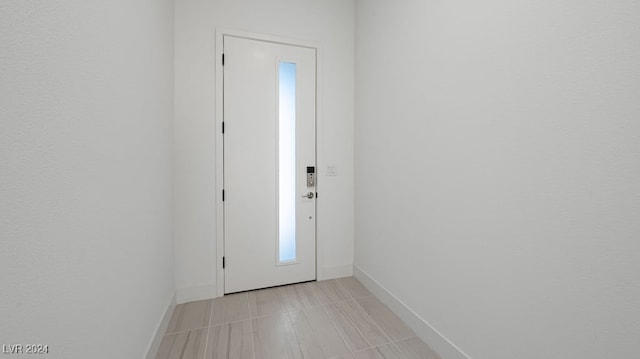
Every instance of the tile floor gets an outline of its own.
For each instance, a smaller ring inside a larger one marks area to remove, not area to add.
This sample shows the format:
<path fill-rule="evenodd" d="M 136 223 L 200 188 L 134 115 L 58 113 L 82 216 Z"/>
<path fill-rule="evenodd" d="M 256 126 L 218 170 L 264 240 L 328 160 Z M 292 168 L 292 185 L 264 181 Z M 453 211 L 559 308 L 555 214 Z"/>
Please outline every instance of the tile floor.
<path fill-rule="evenodd" d="M 290 285 L 229 295 L 219 298 L 182 304 L 176 307 L 156 358 L 161 359 L 216 359 L 221 358 L 244 359 L 307 358 L 365 359 L 369 358 L 392 359 L 440 359 L 437 355 L 426 345 L 392 312 L 352 276 L 338 279 Z"/>

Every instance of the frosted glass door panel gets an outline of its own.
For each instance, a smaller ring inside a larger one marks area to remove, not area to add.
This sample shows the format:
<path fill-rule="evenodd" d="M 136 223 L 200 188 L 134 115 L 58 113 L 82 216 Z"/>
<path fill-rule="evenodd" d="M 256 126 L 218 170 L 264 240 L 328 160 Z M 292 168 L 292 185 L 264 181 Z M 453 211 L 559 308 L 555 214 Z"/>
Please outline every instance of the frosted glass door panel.
<path fill-rule="evenodd" d="M 279 67 L 279 79 L 278 134 L 279 152 L 278 156 L 279 206 L 279 214 L 278 218 L 279 224 L 279 263 L 291 262 L 296 260 L 296 152 L 296 67 L 296 63 L 280 62 Z"/>

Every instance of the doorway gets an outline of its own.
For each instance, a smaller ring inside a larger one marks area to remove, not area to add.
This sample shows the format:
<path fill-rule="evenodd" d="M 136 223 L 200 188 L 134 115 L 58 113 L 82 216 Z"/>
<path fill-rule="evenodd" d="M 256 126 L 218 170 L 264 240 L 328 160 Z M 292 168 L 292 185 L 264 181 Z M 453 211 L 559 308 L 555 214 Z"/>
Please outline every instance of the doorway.
<path fill-rule="evenodd" d="M 312 280 L 316 279 L 316 48 L 223 34 L 223 239 L 224 294 Z"/>

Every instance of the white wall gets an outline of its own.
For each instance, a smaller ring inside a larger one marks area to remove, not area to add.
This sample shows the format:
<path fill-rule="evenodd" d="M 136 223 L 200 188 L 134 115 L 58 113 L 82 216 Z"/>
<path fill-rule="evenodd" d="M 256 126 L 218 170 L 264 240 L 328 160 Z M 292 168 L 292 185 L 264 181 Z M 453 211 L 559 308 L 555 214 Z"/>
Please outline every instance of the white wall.
<path fill-rule="evenodd" d="M 216 29 L 228 29 L 258 33 L 315 42 L 322 46 L 319 62 L 322 69 L 319 80 L 320 86 L 318 165 L 320 171 L 318 207 L 318 273 L 320 278 L 351 274 L 353 259 L 353 95 L 354 2 L 350 0 L 274 0 L 268 1 L 176 0 L 176 94 L 175 157 L 176 161 L 175 220 L 176 255 L 176 278 L 178 289 L 178 300 L 182 302 L 216 295 L 216 268 L 218 256 L 216 252 L 216 188 L 215 184 L 216 152 L 215 101 Z M 327 165 L 335 165 L 339 171 L 336 177 L 325 177 Z"/>
<path fill-rule="evenodd" d="M 173 4 L 171 0 L 53 1 L 30 1 L 11 0 L 0 3 L 0 284 L 0 344 L 49 344 L 50 353 L 46 358 L 142 358 L 174 292 L 172 226 Z"/>
<path fill-rule="evenodd" d="M 356 18 L 355 263 L 474 359 L 527 358 L 638 358 L 640 354 L 640 44 L 640 2 L 595 0 L 479 1 L 358 0 Z"/>

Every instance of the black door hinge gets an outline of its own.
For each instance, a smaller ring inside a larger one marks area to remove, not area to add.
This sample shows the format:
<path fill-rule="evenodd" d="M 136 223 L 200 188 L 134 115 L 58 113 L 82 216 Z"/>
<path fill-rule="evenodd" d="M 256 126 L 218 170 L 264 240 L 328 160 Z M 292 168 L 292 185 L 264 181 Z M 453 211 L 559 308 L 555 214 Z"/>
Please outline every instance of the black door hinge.
<path fill-rule="evenodd" d="M 225 262 L 225 256 L 223 256 L 222 261 L 222 268 L 224 269 L 226 265 Z"/>
<path fill-rule="evenodd" d="M 225 122 L 222 122 L 222 132 L 224 135 L 225 131 Z"/>
<path fill-rule="evenodd" d="M 223 52 L 222 57 L 222 64 L 224 67 L 225 63 L 225 56 Z"/>
<path fill-rule="evenodd" d="M 225 190 L 222 190 L 222 201 L 225 201 Z"/>

